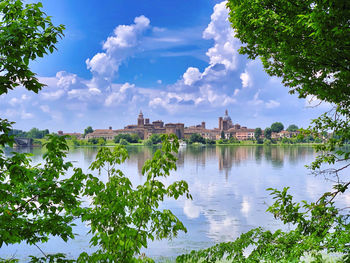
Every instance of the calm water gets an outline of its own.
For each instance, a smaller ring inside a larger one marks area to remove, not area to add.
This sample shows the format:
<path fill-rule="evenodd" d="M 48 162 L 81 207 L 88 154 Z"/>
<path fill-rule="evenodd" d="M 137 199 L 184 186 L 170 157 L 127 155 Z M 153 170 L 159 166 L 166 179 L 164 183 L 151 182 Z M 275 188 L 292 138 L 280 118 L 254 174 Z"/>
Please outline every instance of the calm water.
<path fill-rule="evenodd" d="M 166 200 L 161 208 L 170 208 L 180 219 L 188 229 L 188 234 L 181 233 L 175 240 L 152 242 L 144 252 L 147 256 L 159 259 L 163 256 L 172 257 L 195 249 L 206 248 L 218 242 L 233 240 L 245 231 L 258 226 L 262 226 L 268 229 L 286 228 L 290 226 L 283 226 L 270 215 L 265 212 L 268 206 L 272 201 L 265 188 L 272 187 L 281 189 L 288 185 L 297 200 L 312 200 L 328 189 L 329 185 L 324 179 L 312 176 L 304 166 L 312 161 L 316 155 L 312 147 L 294 146 L 285 147 L 271 146 L 214 146 L 212 147 L 185 147 L 180 149 L 178 164 L 178 169 L 165 181 L 166 185 L 176 180 L 185 180 L 189 183 L 190 191 L 193 197 L 192 202 L 183 198 L 176 201 L 172 200 Z M 89 248 L 89 242 L 88 227 L 83 224 L 79 223 L 75 230 L 79 235 L 76 239 L 66 243 L 58 239 L 53 239 L 49 242 L 39 246 L 47 253 L 65 253 L 69 256 L 76 257 L 83 251 L 91 252 L 95 248 Z M 141 147 L 129 147 L 130 158 L 120 169 L 130 178 L 134 186 L 145 181 L 140 172 L 144 162 L 152 156 L 153 148 Z M 87 171 L 97 152 L 98 148 L 78 148 L 70 151 L 68 159 Z M 37 248 L 23 244 L 0 248 L 0 257 L 12 257 L 21 258 L 24 262 L 28 255 L 42 256 Z M 21 149 L 34 154 L 32 158 L 34 163 L 42 162 L 40 149 Z M 350 204 L 350 196 L 341 201 Z"/>

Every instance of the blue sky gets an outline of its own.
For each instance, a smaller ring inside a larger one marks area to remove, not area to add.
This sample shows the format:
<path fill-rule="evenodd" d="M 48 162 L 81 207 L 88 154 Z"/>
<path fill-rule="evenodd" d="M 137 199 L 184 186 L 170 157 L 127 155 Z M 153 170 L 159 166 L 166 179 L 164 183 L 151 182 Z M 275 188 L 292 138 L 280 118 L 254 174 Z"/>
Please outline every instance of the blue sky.
<path fill-rule="evenodd" d="M 53 1 L 45 0 L 43 3 L 45 12 L 52 17 L 55 24 L 62 24 L 66 26 L 65 37 L 57 44 L 58 51 L 31 63 L 32 70 L 37 73 L 40 80 L 47 85 L 38 95 L 19 88 L 0 98 L 0 116 L 16 121 L 15 128 L 26 130 L 35 127 L 42 129 L 47 128 L 54 132 L 61 130 L 65 132 L 81 132 L 88 126 L 95 128 L 121 128 L 128 124 L 134 124 L 140 109 L 151 121 L 161 119 L 165 122 L 181 122 L 188 126 L 198 124 L 205 120 L 208 128 L 218 127 L 217 120 L 227 108 L 234 123 L 253 128 L 270 126 L 274 121 L 280 121 L 286 126 L 293 123 L 306 127 L 312 118 L 317 116 L 326 109 L 327 105 L 311 108 L 307 100 L 298 99 L 296 95 L 290 95 L 279 79 L 268 76 L 263 70 L 260 61 L 251 61 L 236 52 L 242 43 L 235 37 L 227 19 L 228 12 L 225 6 L 225 2 L 213 0 L 157 0 L 149 1 L 139 0 L 131 1 L 121 0 L 81 1 L 61 0 Z"/>

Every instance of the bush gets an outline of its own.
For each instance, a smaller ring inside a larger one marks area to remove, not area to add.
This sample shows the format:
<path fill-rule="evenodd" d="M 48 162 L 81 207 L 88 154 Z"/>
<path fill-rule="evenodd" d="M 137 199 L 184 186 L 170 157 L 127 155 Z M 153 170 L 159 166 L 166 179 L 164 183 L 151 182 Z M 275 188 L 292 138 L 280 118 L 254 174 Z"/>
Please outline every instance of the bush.
<path fill-rule="evenodd" d="M 272 144 L 271 140 L 265 138 L 263 141 L 263 144 L 266 145 L 271 145 Z"/>
<path fill-rule="evenodd" d="M 214 140 L 209 139 L 205 139 L 205 143 L 209 145 L 217 144 L 216 143 L 216 141 Z"/>
<path fill-rule="evenodd" d="M 103 146 L 106 145 L 106 139 L 104 138 L 99 138 L 97 143 L 99 143 L 97 144 Z"/>
<path fill-rule="evenodd" d="M 88 138 L 88 143 L 93 144 L 97 144 L 98 143 L 98 139 L 96 138 L 90 138 L 89 140 Z"/>
<path fill-rule="evenodd" d="M 129 145 L 128 141 L 124 139 L 121 139 L 119 142 L 120 145 Z"/>
<path fill-rule="evenodd" d="M 147 140 L 145 140 L 144 143 L 145 146 L 153 146 L 153 144 L 151 140 L 149 139 Z"/>
<path fill-rule="evenodd" d="M 195 133 L 191 135 L 189 141 L 191 143 L 197 143 L 195 142 L 205 144 L 206 142 L 204 138 L 199 134 L 197 133 Z"/>
<path fill-rule="evenodd" d="M 121 143 L 119 142 L 123 139 L 129 143 L 137 143 L 141 140 L 138 134 L 118 134 L 118 135 L 114 137 L 114 142 L 117 143 Z"/>

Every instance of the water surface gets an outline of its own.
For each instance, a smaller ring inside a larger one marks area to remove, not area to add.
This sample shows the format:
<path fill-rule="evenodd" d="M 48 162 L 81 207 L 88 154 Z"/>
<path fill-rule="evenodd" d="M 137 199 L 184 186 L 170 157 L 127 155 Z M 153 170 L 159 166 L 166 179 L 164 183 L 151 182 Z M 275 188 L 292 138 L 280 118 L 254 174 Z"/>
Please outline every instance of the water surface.
<path fill-rule="evenodd" d="M 266 189 L 270 187 L 281 189 L 285 186 L 289 186 L 297 201 L 304 200 L 314 200 L 319 194 L 328 190 L 329 183 L 320 178 L 312 176 L 304 166 L 315 158 L 315 153 L 312 147 L 304 146 L 214 146 L 210 147 L 181 147 L 178 157 L 178 168 L 170 177 L 165 180 L 166 184 L 179 180 L 185 180 L 189 183 L 190 192 L 193 197 L 192 201 L 181 198 L 177 201 L 166 199 L 161 208 L 171 209 L 180 219 L 188 229 L 187 233 L 181 233 L 176 239 L 151 242 L 144 253 L 148 256 L 158 259 L 163 256 L 172 257 L 196 249 L 205 248 L 220 242 L 233 240 L 242 233 L 255 227 L 262 226 L 268 229 L 286 228 L 290 226 L 283 226 L 269 214 L 265 212 L 268 206 L 272 201 Z M 47 253 L 56 253 L 61 252 L 76 258 L 82 251 L 92 252 L 95 248 L 89 248 L 89 242 L 88 227 L 79 222 L 74 231 L 80 235 L 75 239 L 66 243 L 56 238 L 47 243 L 39 246 Z M 128 147 L 130 158 L 121 166 L 121 170 L 129 177 L 134 185 L 145 182 L 141 172 L 144 162 L 152 156 L 154 149 L 147 147 Z M 86 171 L 96 155 L 98 148 L 89 147 L 72 149 L 69 154 L 67 159 Z M 22 244 L 0 248 L 0 257 L 13 257 L 20 258 L 25 261 L 28 255 L 42 256 L 40 252 L 36 247 Z M 22 149 L 21 151 L 33 153 L 33 163 L 41 163 L 41 149 Z M 348 200 L 350 205 L 350 197 L 344 201 Z"/>

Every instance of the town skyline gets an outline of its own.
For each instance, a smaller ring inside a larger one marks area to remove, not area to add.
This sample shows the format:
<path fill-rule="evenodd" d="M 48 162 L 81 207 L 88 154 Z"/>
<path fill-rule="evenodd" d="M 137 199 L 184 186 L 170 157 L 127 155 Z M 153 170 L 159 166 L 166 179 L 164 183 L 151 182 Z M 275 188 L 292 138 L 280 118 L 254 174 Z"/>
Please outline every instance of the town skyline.
<path fill-rule="evenodd" d="M 79 131 L 88 126 L 99 127 L 108 127 L 111 123 L 117 128 L 128 122 L 141 107 L 153 119 L 163 119 L 170 123 L 178 121 L 192 125 L 205 118 L 207 127 L 214 128 L 217 124 L 217 119 L 227 107 L 235 121 L 249 127 L 265 127 L 276 121 L 307 127 L 310 119 L 315 118 L 330 106 L 325 103 L 315 108 L 308 107 L 319 102 L 313 97 L 298 99 L 296 95 L 290 95 L 279 79 L 270 77 L 264 72 L 260 61 L 249 61 L 246 56 L 237 54 L 241 43 L 234 37 L 234 33 L 228 21 L 228 14 L 225 1 L 208 1 L 204 3 L 196 0 L 177 2 L 175 10 L 168 1 L 154 5 L 146 5 L 139 0 L 137 6 L 123 0 L 116 3 L 102 3 L 98 6 L 83 2 L 63 0 L 58 3 L 45 0 L 43 4 L 45 11 L 53 16 L 55 24 L 61 23 L 66 25 L 65 37 L 60 41 L 57 52 L 33 62 L 29 65 L 38 75 L 38 80 L 47 85 L 37 95 L 18 87 L 2 97 L 0 103 L 0 114 L 5 118 L 15 121 L 14 128 L 23 130 L 35 127 L 42 129 Z M 95 16 L 88 15 L 91 10 L 95 11 Z"/>

